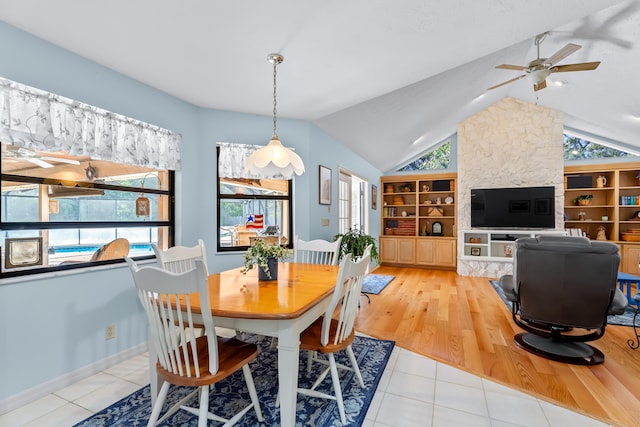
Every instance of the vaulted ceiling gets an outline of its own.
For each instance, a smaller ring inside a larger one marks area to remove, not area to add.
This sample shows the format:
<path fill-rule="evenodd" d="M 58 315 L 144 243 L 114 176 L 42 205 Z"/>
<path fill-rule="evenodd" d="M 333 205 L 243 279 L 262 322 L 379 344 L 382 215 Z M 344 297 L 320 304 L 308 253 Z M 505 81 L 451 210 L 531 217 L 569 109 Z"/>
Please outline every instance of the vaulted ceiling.
<path fill-rule="evenodd" d="M 456 124 L 507 95 L 564 112 L 566 126 L 623 146 L 640 147 L 640 0 L 448 0 L 349 0 L 310 1 L 292 0 L 196 0 L 185 2 L 166 0 L 113 0 L 101 2 L 74 0 L 0 0 L 0 20 L 200 107 L 270 115 L 272 108 L 272 67 L 265 56 L 275 51 L 284 55 L 284 63 L 278 67 L 278 116 L 310 120 L 381 170 L 388 171 L 408 161 L 456 132 Z M 551 74 L 547 88 L 536 92 L 526 77 L 488 92 L 487 88 L 521 75 L 521 71 L 494 68 L 499 64 L 526 65 L 537 56 L 534 38 L 548 30 L 549 34 L 540 45 L 541 57 L 548 57 L 570 42 L 583 47 L 557 64 L 602 61 L 596 70 Z M 279 135 L 286 145 L 287 135 Z"/>

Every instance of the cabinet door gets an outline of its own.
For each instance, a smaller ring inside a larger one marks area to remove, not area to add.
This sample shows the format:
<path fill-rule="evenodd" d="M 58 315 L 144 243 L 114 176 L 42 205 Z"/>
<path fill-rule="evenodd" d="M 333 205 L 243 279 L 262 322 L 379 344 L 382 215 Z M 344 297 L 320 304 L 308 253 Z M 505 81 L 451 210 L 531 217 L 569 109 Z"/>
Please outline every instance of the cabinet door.
<path fill-rule="evenodd" d="M 435 257 L 436 265 L 441 266 L 456 266 L 456 240 L 437 240 L 435 243 Z"/>
<path fill-rule="evenodd" d="M 397 262 L 403 264 L 415 264 L 415 239 L 398 239 L 397 246 Z"/>
<path fill-rule="evenodd" d="M 640 245 L 630 245 L 626 244 L 622 245 L 622 249 L 621 253 L 622 257 L 621 262 L 621 266 L 620 270 L 625 273 L 633 275 L 640 275 L 640 269 L 639 265 L 640 261 Z"/>
<path fill-rule="evenodd" d="M 416 263 L 422 265 L 434 265 L 436 262 L 434 246 L 434 240 L 428 239 L 419 239 L 417 242 L 416 259 Z"/>
<path fill-rule="evenodd" d="M 397 239 L 393 238 L 380 238 L 380 258 L 381 262 L 393 263 L 397 263 L 397 249 L 398 245 L 397 243 Z"/>

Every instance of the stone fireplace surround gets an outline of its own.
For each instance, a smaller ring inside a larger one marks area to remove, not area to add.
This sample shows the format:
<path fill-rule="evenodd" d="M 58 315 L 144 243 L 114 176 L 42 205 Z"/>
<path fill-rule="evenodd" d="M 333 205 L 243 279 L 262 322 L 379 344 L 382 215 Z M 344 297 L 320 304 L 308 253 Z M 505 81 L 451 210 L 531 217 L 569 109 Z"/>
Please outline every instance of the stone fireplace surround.
<path fill-rule="evenodd" d="M 457 273 L 464 276 L 498 277 L 512 273 L 512 262 L 471 261 L 460 258 L 464 247 L 462 239 L 462 230 L 470 230 L 470 189 L 475 188 L 522 187 L 531 186 L 552 186 L 556 187 L 555 198 L 555 218 L 556 230 L 563 230 L 564 183 L 563 136 L 563 113 L 513 98 L 506 97 L 459 124 L 457 133 L 458 161 L 457 190 L 457 216 L 458 254 Z"/>

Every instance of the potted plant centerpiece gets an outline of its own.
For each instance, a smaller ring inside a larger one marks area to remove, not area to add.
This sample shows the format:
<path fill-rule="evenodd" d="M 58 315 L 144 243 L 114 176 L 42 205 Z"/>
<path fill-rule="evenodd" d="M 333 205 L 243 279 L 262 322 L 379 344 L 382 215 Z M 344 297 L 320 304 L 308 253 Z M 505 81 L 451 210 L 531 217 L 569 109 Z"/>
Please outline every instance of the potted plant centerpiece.
<path fill-rule="evenodd" d="M 276 244 L 269 244 L 261 239 L 256 239 L 254 245 L 250 246 L 244 257 L 244 265 L 241 271 L 244 275 L 256 265 L 258 266 L 258 276 L 259 280 L 277 280 L 278 262 L 290 257 L 291 251 L 283 246 Z"/>
<path fill-rule="evenodd" d="M 580 206 L 584 206 L 589 205 L 594 195 L 590 194 L 585 194 L 583 195 L 579 195 L 574 201 L 575 204 Z"/>
<path fill-rule="evenodd" d="M 371 259 L 376 261 L 379 265 L 379 258 L 376 245 L 376 239 L 370 235 L 364 233 L 355 227 L 343 234 L 338 234 L 334 236 L 334 241 L 341 237 L 342 237 L 339 253 L 339 260 L 343 259 L 343 256 L 349 253 L 351 254 L 354 260 L 363 255 L 364 251 L 369 244 L 373 244 L 371 251 Z"/>

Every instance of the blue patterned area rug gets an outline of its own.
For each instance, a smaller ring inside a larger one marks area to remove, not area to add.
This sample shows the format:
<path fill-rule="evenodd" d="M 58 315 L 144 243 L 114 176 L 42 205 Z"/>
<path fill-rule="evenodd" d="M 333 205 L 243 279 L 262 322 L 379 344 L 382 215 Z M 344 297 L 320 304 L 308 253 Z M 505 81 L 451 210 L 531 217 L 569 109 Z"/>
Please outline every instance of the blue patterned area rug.
<path fill-rule="evenodd" d="M 340 370 L 340 375 L 347 422 L 346 426 L 361 426 L 390 355 L 395 342 L 357 336 L 352 345 L 365 385 L 364 389 L 360 388 L 353 372 Z M 260 345 L 260 353 L 256 361 L 250 364 L 261 407 L 265 421 L 261 423 L 256 418 L 255 411 L 251 410 L 235 425 L 244 427 L 263 426 L 280 426 L 279 409 L 274 406 L 278 389 L 277 372 L 277 349 L 270 349 L 270 339 L 263 339 Z M 150 389 L 148 385 L 76 425 L 75 427 L 146 426 L 151 410 Z M 250 404 L 250 399 L 241 370 L 216 385 L 210 396 L 210 408 L 216 408 L 213 412 L 228 418 L 234 415 L 228 411 Z M 341 426 L 337 405 L 335 401 L 298 395 L 296 413 L 296 426 L 319 426 L 326 427 Z M 322 370 L 322 365 L 315 363 L 309 377 L 306 372 L 306 354 L 301 352 L 299 371 L 299 386 L 309 388 Z M 183 410 L 179 410 L 162 423 L 161 426 L 197 426 L 197 417 Z M 163 411 L 192 392 L 193 388 L 171 386 Z M 317 389 L 333 394 L 330 374 Z M 343 351 L 336 355 L 337 362 L 349 366 L 349 361 Z M 197 407 L 197 393 L 185 404 Z"/>
<path fill-rule="evenodd" d="M 369 294 L 378 294 L 396 277 L 391 275 L 369 274 L 363 278 L 362 292 Z"/>
<path fill-rule="evenodd" d="M 628 305 L 626 310 L 624 314 L 618 315 L 609 315 L 607 319 L 607 324 L 612 325 L 628 326 L 633 327 L 633 319 L 636 308 L 634 305 Z M 512 309 L 512 304 L 506 297 L 502 289 L 499 285 L 497 281 L 493 280 L 489 280 L 492 286 L 497 293 L 510 310 Z"/>

